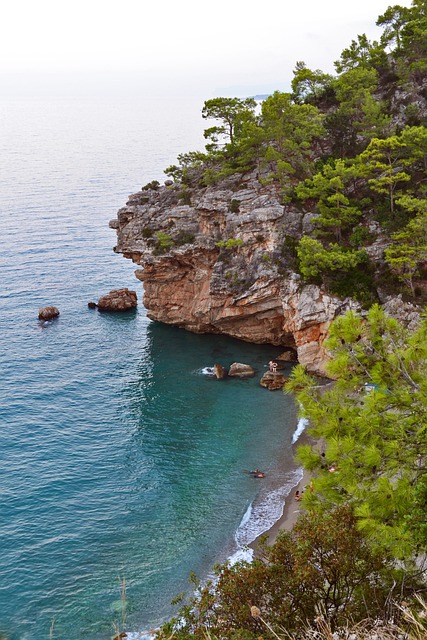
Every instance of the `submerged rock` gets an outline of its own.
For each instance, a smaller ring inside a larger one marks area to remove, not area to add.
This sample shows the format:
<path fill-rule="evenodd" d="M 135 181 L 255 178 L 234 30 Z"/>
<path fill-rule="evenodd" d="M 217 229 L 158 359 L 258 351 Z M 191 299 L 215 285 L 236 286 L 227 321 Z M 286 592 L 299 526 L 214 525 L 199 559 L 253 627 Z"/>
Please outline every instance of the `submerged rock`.
<path fill-rule="evenodd" d="M 52 320 L 60 315 L 60 313 L 57 307 L 53 306 L 46 306 L 48 307 L 40 308 L 38 314 L 38 319 L 44 321 Z"/>
<path fill-rule="evenodd" d="M 122 289 L 109 291 L 109 294 L 103 296 L 99 299 L 97 307 L 101 311 L 105 311 L 112 312 L 128 310 L 137 307 L 137 296 L 135 291 L 130 291 L 127 287 Z"/>
<path fill-rule="evenodd" d="M 244 364 L 240 363 L 233 363 L 230 367 L 228 374 L 230 377 L 249 378 L 254 376 L 255 370 L 249 365 Z"/>
<path fill-rule="evenodd" d="M 286 382 L 286 378 L 283 374 L 275 372 L 267 371 L 262 377 L 260 381 L 260 385 L 265 388 L 269 390 L 276 390 L 283 389 L 283 387 Z"/>

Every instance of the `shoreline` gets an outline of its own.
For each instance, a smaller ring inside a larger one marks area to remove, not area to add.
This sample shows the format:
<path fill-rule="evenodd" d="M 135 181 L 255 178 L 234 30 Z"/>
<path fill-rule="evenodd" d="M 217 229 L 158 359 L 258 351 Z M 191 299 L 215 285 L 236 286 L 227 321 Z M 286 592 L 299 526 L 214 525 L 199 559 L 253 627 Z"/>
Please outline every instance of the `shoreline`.
<path fill-rule="evenodd" d="M 296 522 L 301 511 L 301 506 L 299 502 L 295 501 L 294 497 L 297 490 L 301 492 L 310 483 L 311 475 L 309 471 L 305 470 L 300 466 L 296 466 L 295 469 L 301 469 L 303 473 L 302 478 L 290 490 L 284 501 L 283 510 L 282 514 L 274 524 L 262 533 L 252 542 L 248 545 L 256 557 L 259 547 L 260 539 L 266 539 L 267 545 L 272 545 L 276 540 L 281 530 L 291 530 Z M 306 444 L 315 442 L 307 432 L 308 424 L 296 442 L 292 446 L 294 455 L 297 447 L 301 444 Z"/>
<path fill-rule="evenodd" d="M 276 540 L 281 530 L 291 530 L 296 522 L 301 511 L 301 506 L 294 498 L 296 490 L 301 492 L 305 487 L 309 486 L 311 478 L 311 473 L 300 466 L 294 468 L 303 470 L 303 475 L 300 481 L 296 485 L 292 487 L 284 502 L 282 515 L 273 525 L 261 534 L 252 542 L 247 546 L 253 550 L 254 555 L 258 553 L 259 543 L 261 538 L 266 539 L 267 545 L 272 545 Z M 320 445 L 308 432 L 310 426 L 308 421 L 306 426 L 292 446 L 293 455 L 295 460 L 295 452 L 297 447 L 302 444 Z M 321 393 L 334 384 L 333 380 L 328 380 L 321 385 L 322 389 Z M 300 419 L 297 419 L 295 434 L 297 432 Z"/>

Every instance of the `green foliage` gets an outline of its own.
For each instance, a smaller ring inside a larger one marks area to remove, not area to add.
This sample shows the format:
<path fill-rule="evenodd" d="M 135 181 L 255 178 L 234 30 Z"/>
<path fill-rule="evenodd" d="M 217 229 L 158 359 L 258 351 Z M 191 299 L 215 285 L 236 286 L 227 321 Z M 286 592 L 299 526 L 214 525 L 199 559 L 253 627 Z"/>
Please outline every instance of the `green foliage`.
<path fill-rule="evenodd" d="M 304 176 L 310 173 L 311 162 L 310 158 L 312 145 L 315 139 L 321 136 L 325 132 L 322 125 L 323 116 L 315 106 L 307 104 L 293 104 L 290 94 L 277 92 L 268 97 L 262 104 L 261 122 L 265 132 L 266 148 L 262 164 L 271 168 L 271 178 L 282 180 L 287 176 L 296 174 Z"/>
<path fill-rule="evenodd" d="M 390 117 L 386 115 L 384 105 L 372 95 L 377 90 L 378 80 L 378 75 L 375 69 L 362 66 L 356 66 L 343 73 L 335 80 L 334 87 L 339 107 L 327 117 L 325 124 L 333 143 L 333 150 L 335 155 L 351 157 L 363 149 L 372 137 L 381 137 L 387 134 L 390 124 Z"/>
<path fill-rule="evenodd" d="M 205 130 L 204 134 L 205 138 L 211 141 L 211 151 L 217 149 L 221 142 L 225 137 L 226 142 L 233 146 L 239 134 L 239 130 L 246 121 L 253 121 L 254 112 L 256 104 L 255 100 L 251 98 L 244 99 L 234 98 L 224 98 L 220 97 L 205 101 L 201 116 L 205 119 L 213 119 L 218 120 L 222 123 Z"/>
<path fill-rule="evenodd" d="M 386 63 L 386 56 L 383 49 L 377 41 L 370 42 L 365 34 L 357 36 L 357 40 L 352 40 L 350 47 L 344 49 L 341 55 L 340 60 L 335 62 L 335 67 L 338 73 L 342 73 L 357 68 L 370 69 Z"/>
<path fill-rule="evenodd" d="M 358 519 L 358 528 L 364 531 L 376 546 L 389 549 L 394 556 L 411 561 L 415 550 L 426 551 L 425 528 L 418 515 L 411 519 L 411 515 L 427 508 L 424 489 L 415 490 L 417 486 L 424 487 L 426 482 L 427 436 L 427 320 L 423 321 L 415 332 L 410 333 L 395 320 L 388 317 L 379 306 L 373 305 L 365 320 L 351 312 L 338 318 L 332 325 L 326 346 L 332 358 L 327 371 L 336 381 L 332 389 L 321 392 L 316 381 L 305 374 L 301 367 L 296 368 L 286 389 L 295 391 L 304 415 L 310 419 L 313 435 L 325 443 L 325 459 L 319 457 L 316 465 L 310 457 L 310 469 L 315 470 L 314 491 L 306 499 L 311 507 L 321 510 L 335 504 L 351 501 Z M 332 473 L 327 469 L 333 467 L 337 470 Z"/>
<path fill-rule="evenodd" d="M 174 241 L 176 245 L 181 246 L 187 244 L 191 244 L 194 242 L 195 238 L 195 234 L 184 230 L 180 230 L 176 236 L 175 235 Z"/>
<path fill-rule="evenodd" d="M 410 288 L 412 295 L 415 295 L 413 278 L 419 274 L 419 270 L 420 264 L 427 261 L 427 200 L 421 200 L 408 196 L 404 196 L 398 200 L 398 204 L 409 212 L 415 212 L 419 214 L 408 223 L 404 229 L 392 235 L 392 244 L 385 251 L 385 258 L 394 273 Z"/>
<path fill-rule="evenodd" d="M 192 598 L 181 610 L 176 618 L 158 632 L 157 638 L 164 640 L 172 635 L 178 640 L 217 638 L 245 638 L 253 640 L 263 637 L 265 622 L 272 629 L 286 629 L 288 633 L 304 629 L 316 619 L 320 609 L 333 630 L 348 617 L 357 622 L 366 616 L 366 602 L 374 615 L 381 610 L 389 591 L 391 571 L 388 567 L 386 555 L 371 551 L 363 535 L 356 527 L 356 521 L 349 506 L 341 506 L 328 512 L 320 513 L 310 512 L 300 518 L 291 532 L 282 531 L 274 545 L 263 549 L 262 557 L 249 564 L 243 562 L 233 566 L 225 565 L 217 568 L 217 582 L 198 587 L 198 596 Z M 255 605 L 257 610 L 250 609 Z M 264 619 L 262 624 L 259 615 Z"/>
<path fill-rule="evenodd" d="M 304 236 L 300 241 L 297 249 L 301 275 L 304 279 L 309 280 L 315 279 L 330 272 L 338 271 L 347 272 L 355 268 L 361 263 L 367 260 L 366 253 L 362 250 L 347 250 L 336 244 L 330 245 L 327 249 L 317 240 L 308 236 Z"/>
<path fill-rule="evenodd" d="M 317 102 L 332 86 L 333 76 L 324 73 L 320 70 L 313 71 L 307 68 L 305 62 L 297 61 L 292 82 L 293 99 L 297 102 Z"/>
<path fill-rule="evenodd" d="M 389 6 L 385 13 L 380 16 L 379 17 L 376 23 L 379 26 L 384 26 L 385 28 L 381 37 L 381 42 L 384 47 L 392 47 L 395 45 L 397 54 L 399 54 L 401 50 L 401 31 L 403 26 L 407 23 L 410 13 L 410 9 L 397 5 Z"/>
<path fill-rule="evenodd" d="M 156 243 L 153 252 L 156 256 L 167 252 L 174 246 L 175 242 L 171 236 L 158 230 L 155 234 L 156 238 Z"/>
<path fill-rule="evenodd" d="M 232 199 L 229 206 L 229 209 L 231 213 L 237 213 L 239 212 L 240 204 L 240 200 L 234 199 Z"/>
<path fill-rule="evenodd" d="M 150 227 L 144 227 L 141 234 L 144 239 L 147 239 L 152 238 L 154 232 L 153 231 Z"/>
<path fill-rule="evenodd" d="M 220 241 L 216 243 L 217 244 L 215 245 L 221 249 L 225 249 L 229 251 L 236 249 L 244 245 L 244 241 L 242 239 L 228 238 L 230 239 Z"/>
<path fill-rule="evenodd" d="M 342 239 L 342 232 L 353 226 L 362 213 L 360 209 L 352 203 L 348 195 L 348 184 L 354 182 L 358 175 L 357 165 L 347 166 L 343 160 L 337 160 L 323 166 L 322 170 L 311 179 L 306 180 L 298 185 L 295 191 L 297 196 L 302 200 L 316 199 L 319 214 L 314 221 L 314 225 L 318 229 L 320 234 L 326 235 L 333 233 L 339 243 Z"/>
<path fill-rule="evenodd" d="M 160 188 L 160 184 L 157 180 L 153 180 L 142 187 L 142 190 L 157 190 Z"/>
<path fill-rule="evenodd" d="M 179 197 L 180 200 L 182 204 L 189 205 L 191 204 L 191 193 L 189 189 L 184 186 L 181 191 Z"/>
<path fill-rule="evenodd" d="M 349 240 L 349 242 L 352 247 L 358 248 L 365 245 L 369 244 L 373 239 L 372 235 L 367 228 L 362 225 L 358 225 L 354 228 Z"/>
<path fill-rule="evenodd" d="M 208 158 L 206 154 L 197 151 L 195 152 L 191 152 L 179 154 L 177 160 L 178 158 L 179 165 L 173 165 L 165 169 L 164 173 L 178 183 L 188 184 L 204 170 L 204 165 Z"/>
<path fill-rule="evenodd" d="M 396 135 L 383 139 L 373 138 L 365 151 L 359 156 L 358 161 L 367 178 L 370 187 L 375 193 L 388 195 L 391 215 L 394 216 L 396 196 L 400 193 L 399 188 L 405 183 L 409 183 L 413 175 L 418 169 L 426 164 L 427 152 L 427 129 L 423 127 L 406 127 L 400 135 Z"/>

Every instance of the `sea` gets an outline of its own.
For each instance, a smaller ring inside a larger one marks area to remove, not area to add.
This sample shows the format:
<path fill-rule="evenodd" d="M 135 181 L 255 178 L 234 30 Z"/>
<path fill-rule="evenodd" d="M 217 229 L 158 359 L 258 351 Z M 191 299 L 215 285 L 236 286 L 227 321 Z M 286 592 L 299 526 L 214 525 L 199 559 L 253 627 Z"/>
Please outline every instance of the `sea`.
<path fill-rule="evenodd" d="M 142 302 L 142 284 L 134 278 L 134 264 L 114 252 L 115 234 L 107 225 L 130 195 L 153 179 L 164 181 L 163 169 L 174 163 L 179 153 L 203 148 L 202 99 L 193 97 L 113 97 L 0 98 L 0 107 L 0 539 L 0 636 L 1 640 L 110 639 L 117 629 L 125 629 L 132 640 L 142 639 L 178 610 L 170 602 L 179 593 L 191 594 L 190 572 L 206 581 L 216 563 L 251 557 L 248 545 L 280 517 L 286 497 L 301 477 L 292 459 L 292 445 L 301 430 L 293 398 L 261 388 L 258 381 L 280 349 L 267 345 L 254 345 L 217 335 L 198 335 L 148 320 Z M 139 301 L 137 311 L 104 315 L 86 306 L 115 287 L 136 289 Z M 251 380 L 216 380 L 210 373 L 215 362 L 228 367 L 233 361 L 253 365 L 257 375 Z M 61 311 L 58 319 L 44 324 L 38 320 L 38 308 L 54 304 Z M 265 471 L 265 479 L 255 479 L 246 472 L 257 467 Z"/>

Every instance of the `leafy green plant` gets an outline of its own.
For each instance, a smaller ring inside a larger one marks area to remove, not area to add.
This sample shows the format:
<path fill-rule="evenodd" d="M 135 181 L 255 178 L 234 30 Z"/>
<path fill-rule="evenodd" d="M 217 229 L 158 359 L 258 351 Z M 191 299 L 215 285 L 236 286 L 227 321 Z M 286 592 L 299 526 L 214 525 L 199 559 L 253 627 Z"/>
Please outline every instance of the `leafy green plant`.
<path fill-rule="evenodd" d="M 230 238 L 227 240 L 222 240 L 215 243 L 218 248 L 222 249 L 231 250 L 236 249 L 244 245 L 244 241 L 241 239 Z"/>
<path fill-rule="evenodd" d="M 426 497 L 427 413 L 427 320 L 423 320 L 413 334 L 375 304 L 364 319 L 352 312 L 336 319 L 330 328 L 330 336 L 325 345 L 331 358 L 326 371 L 336 380 L 334 387 L 321 393 L 315 380 L 306 375 L 302 367 L 296 366 L 286 390 L 295 391 L 304 415 L 310 419 L 313 436 L 325 442 L 325 460 L 311 446 L 300 449 L 299 458 L 315 475 L 314 492 L 306 497 L 307 506 L 314 508 L 351 501 L 354 507 L 359 529 L 364 531 L 375 546 L 387 549 L 396 557 L 406 560 L 410 567 L 415 551 L 427 551 L 427 542 L 420 512 L 427 509 Z M 331 473 L 327 470 L 333 464 L 337 472 Z"/>
<path fill-rule="evenodd" d="M 231 213 L 237 213 L 239 212 L 240 204 L 241 204 L 240 200 L 234 199 L 232 199 L 229 206 L 229 209 Z"/>
<path fill-rule="evenodd" d="M 180 611 L 177 617 L 159 631 L 157 638 L 164 640 L 173 632 L 177 640 L 203 639 L 207 628 L 214 638 L 243 638 L 254 640 L 262 635 L 265 624 L 274 632 L 285 628 L 289 633 L 304 629 L 308 622 L 316 619 L 320 606 L 332 630 L 348 617 L 356 621 L 366 617 L 366 602 L 370 603 L 372 613 L 380 611 L 389 593 L 391 571 L 386 554 L 371 550 L 363 533 L 358 530 L 355 517 L 349 505 L 344 505 L 323 513 L 309 512 L 300 517 L 292 531 L 282 531 L 272 547 L 264 546 L 261 555 L 251 564 L 242 562 L 232 566 L 224 565 L 216 568 L 217 581 L 204 586 L 198 585 L 198 595 L 192 598 Z"/>
<path fill-rule="evenodd" d="M 142 190 L 157 190 L 160 188 L 160 184 L 157 180 L 153 180 L 142 187 Z"/>
<path fill-rule="evenodd" d="M 164 232 L 159 231 L 155 233 L 156 239 L 156 243 L 153 251 L 154 255 L 158 255 L 163 254 L 169 251 L 175 244 L 175 243 L 172 237 Z"/>

